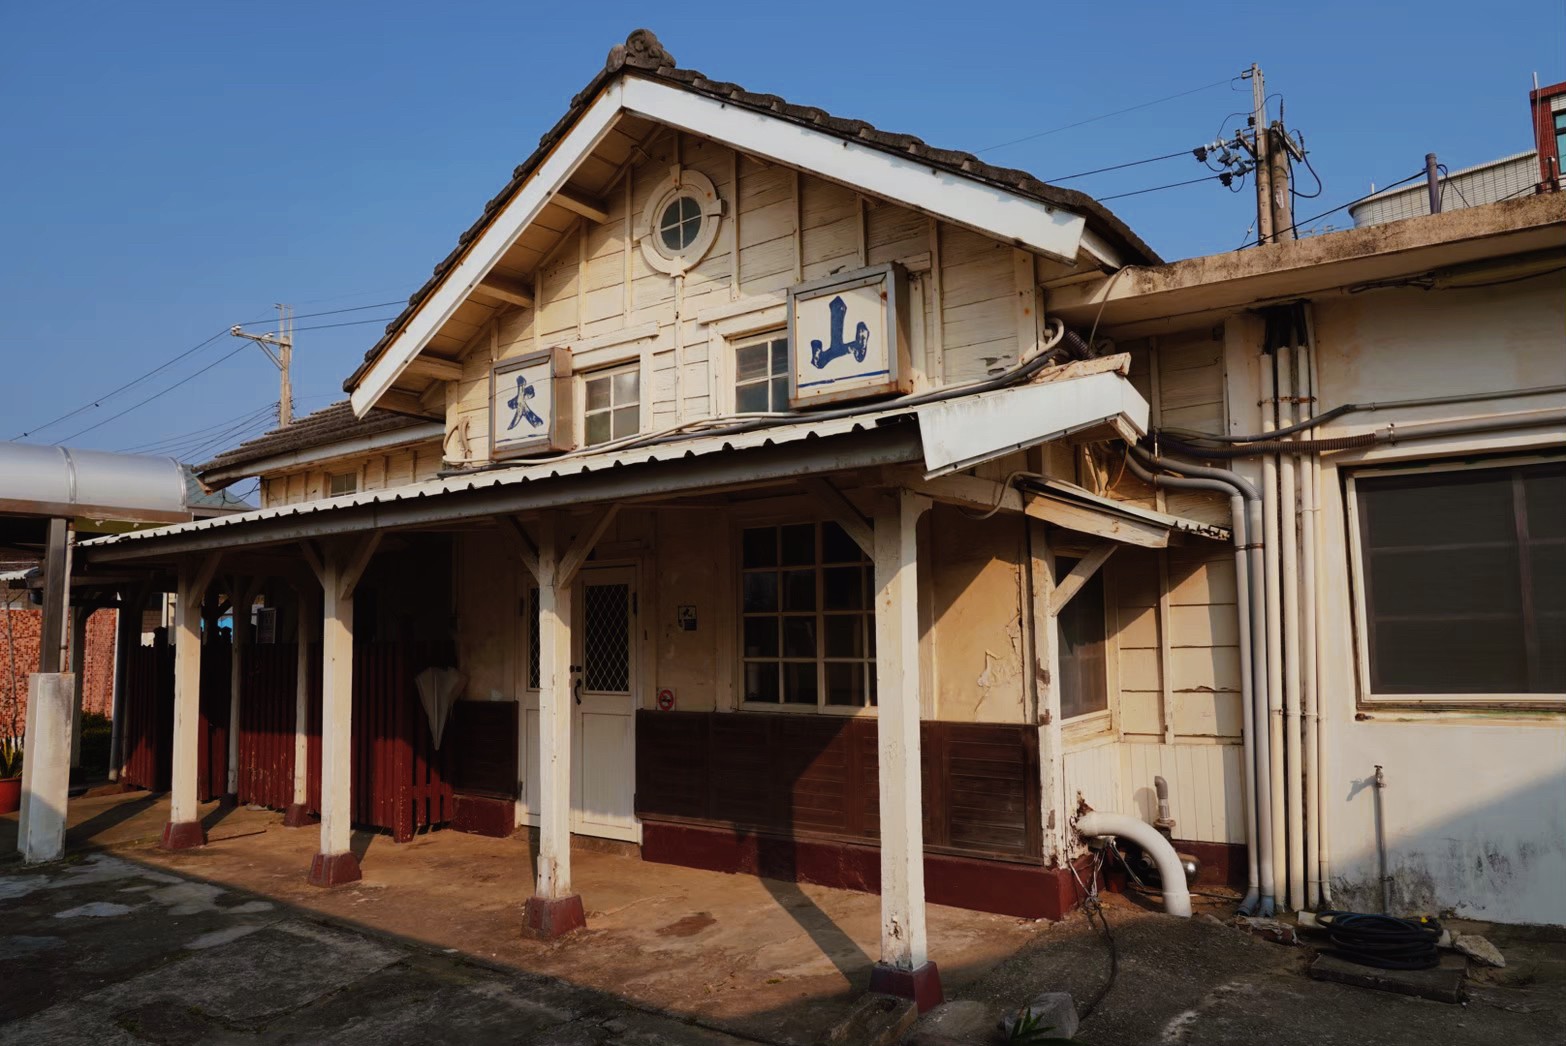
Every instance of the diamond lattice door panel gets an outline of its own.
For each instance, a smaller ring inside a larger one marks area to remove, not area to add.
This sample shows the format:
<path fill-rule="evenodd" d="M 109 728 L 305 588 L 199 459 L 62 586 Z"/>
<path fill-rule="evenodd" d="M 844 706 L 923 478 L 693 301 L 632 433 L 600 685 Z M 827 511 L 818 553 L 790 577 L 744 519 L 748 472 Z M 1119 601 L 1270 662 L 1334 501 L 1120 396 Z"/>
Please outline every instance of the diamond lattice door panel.
<path fill-rule="evenodd" d="M 622 583 L 600 584 L 588 582 L 584 587 L 584 671 L 583 688 L 593 692 L 628 692 L 630 688 L 630 648 L 629 637 L 630 585 Z"/>

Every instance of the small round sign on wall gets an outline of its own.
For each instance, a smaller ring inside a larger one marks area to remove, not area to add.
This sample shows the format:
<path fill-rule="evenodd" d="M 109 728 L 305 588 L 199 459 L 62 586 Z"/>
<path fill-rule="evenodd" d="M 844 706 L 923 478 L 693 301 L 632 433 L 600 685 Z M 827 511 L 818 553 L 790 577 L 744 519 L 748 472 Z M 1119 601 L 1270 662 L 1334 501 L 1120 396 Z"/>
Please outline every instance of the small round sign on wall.
<path fill-rule="evenodd" d="M 674 691 L 670 688 L 662 688 L 657 691 L 656 698 L 656 704 L 659 711 L 670 711 L 674 709 L 676 701 Z"/>

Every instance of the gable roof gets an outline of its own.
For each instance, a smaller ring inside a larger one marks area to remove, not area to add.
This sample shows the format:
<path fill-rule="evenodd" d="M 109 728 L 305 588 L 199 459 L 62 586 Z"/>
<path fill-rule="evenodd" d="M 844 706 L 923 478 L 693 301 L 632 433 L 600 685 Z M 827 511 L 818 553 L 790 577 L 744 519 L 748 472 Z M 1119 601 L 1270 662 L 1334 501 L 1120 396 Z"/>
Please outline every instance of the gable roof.
<path fill-rule="evenodd" d="M 793 104 L 776 95 L 749 92 L 735 83 L 712 80 L 696 70 L 681 69 L 649 29 L 633 30 L 625 44 L 612 47 L 604 67 L 573 99 L 564 115 L 542 136 L 535 152 L 514 170 L 512 178 L 485 206 L 479 218 L 459 237 L 456 247 L 436 266 L 430 279 L 410 297 L 407 307 L 387 326 L 385 334 L 366 352 L 364 360 L 342 384 L 352 394 L 366 374 L 509 203 L 534 176 L 603 93 L 619 76 L 634 76 L 679 89 L 750 113 L 775 118 L 904 160 L 912 159 L 931 170 L 995 188 L 1009 195 L 1080 214 L 1093 223 L 1093 231 L 1119 255 L 1121 263 L 1158 264 L 1163 260 L 1120 219 L 1085 193 L 1048 184 L 1025 171 L 988 164 L 972 153 L 931 147 L 916 136 L 883 131 L 864 121 L 839 117 L 818 108 Z"/>
<path fill-rule="evenodd" d="M 217 473 L 224 473 L 220 481 L 230 481 L 241 476 L 236 470 L 286 453 L 328 446 L 346 441 L 398 432 L 405 429 L 430 427 L 430 420 L 374 408 L 362 418 L 356 416 L 346 399 L 311 413 L 287 426 L 274 429 L 229 450 L 194 468 L 195 474 L 209 486 Z M 409 433 L 411 439 L 418 434 Z"/>

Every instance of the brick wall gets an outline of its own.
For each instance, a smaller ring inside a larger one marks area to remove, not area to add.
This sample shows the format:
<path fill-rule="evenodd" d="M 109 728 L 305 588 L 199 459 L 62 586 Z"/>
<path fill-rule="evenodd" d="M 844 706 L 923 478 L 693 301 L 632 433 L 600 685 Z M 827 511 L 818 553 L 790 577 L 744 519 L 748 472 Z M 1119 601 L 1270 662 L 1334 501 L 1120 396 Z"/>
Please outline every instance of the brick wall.
<path fill-rule="evenodd" d="M 24 727 L 29 675 L 37 671 L 42 610 L 33 608 L 7 607 L 0 602 L 0 737 L 21 733 Z M 117 610 L 107 609 L 94 612 L 88 620 L 83 695 L 84 711 L 109 715 L 112 708 L 114 641 Z"/>

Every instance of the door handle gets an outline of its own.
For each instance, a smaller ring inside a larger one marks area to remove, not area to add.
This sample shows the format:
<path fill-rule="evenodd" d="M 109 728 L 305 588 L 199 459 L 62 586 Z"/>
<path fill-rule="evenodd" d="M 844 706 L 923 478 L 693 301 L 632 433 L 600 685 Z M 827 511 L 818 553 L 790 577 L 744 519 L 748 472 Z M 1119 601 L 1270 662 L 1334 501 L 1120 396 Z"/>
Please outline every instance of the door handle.
<path fill-rule="evenodd" d="M 573 696 L 576 704 L 580 706 L 582 700 L 580 692 L 582 684 L 582 680 L 579 676 L 573 683 Z"/>

